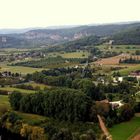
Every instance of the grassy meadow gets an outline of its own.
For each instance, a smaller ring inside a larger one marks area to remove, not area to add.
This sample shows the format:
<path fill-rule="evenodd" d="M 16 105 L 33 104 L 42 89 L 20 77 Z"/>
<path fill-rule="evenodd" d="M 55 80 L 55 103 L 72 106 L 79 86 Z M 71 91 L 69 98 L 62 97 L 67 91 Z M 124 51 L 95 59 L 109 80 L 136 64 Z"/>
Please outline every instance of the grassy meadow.
<path fill-rule="evenodd" d="M 135 117 L 130 120 L 131 121 L 121 123 L 113 126 L 110 130 L 110 132 L 113 138 L 113 140 L 129 140 L 140 127 L 140 117 Z"/>

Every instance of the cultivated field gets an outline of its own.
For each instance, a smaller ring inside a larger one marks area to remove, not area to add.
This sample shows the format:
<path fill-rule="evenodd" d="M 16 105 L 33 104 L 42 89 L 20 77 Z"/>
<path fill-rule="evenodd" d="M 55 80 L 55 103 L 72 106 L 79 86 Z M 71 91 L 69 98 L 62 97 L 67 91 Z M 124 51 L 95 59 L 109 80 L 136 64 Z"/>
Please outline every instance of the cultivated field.
<path fill-rule="evenodd" d="M 48 56 L 51 57 L 55 57 L 60 56 L 64 58 L 88 58 L 89 54 L 89 52 L 85 51 L 76 51 L 78 52 L 73 52 L 69 53 L 65 52 L 59 52 L 49 53 Z"/>
<path fill-rule="evenodd" d="M 128 54 L 120 54 L 120 55 L 112 57 L 107 58 L 103 58 L 95 62 L 96 64 L 103 65 L 119 65 L 119 61 L 124 59 L 129 58 L 131 57 L 136 59 L 140 59 L 140 56 L 132 55 L 132 56 Z"/>
<path fill-rule="evenodd" d="M 92 64 L 96 64 L 95 65 L 97 64 L 102 67 L 102 69 L 106 68 L 107 69 L 108 67 L 108 71 L 111 67 L 121 67 L 123 68 L 117 71 L 121 72 L 119 73 L 123 75 L 128 75 L 129 73 L 133 71 L 140 70 L 140 64 L 119 64 L 120 59 L 122 59 L 122 60 L 126 58 L 130 58 L 130 55 L 128 54 L 122 54 L 120 55 L 108 58 L 104 58 L 97 61 Z M 132 58 L 140 59 L 140 56 L 134 56 L 136 55 L 132 56 Z M 112 73 L 114 72 L 113 70 Z"/>

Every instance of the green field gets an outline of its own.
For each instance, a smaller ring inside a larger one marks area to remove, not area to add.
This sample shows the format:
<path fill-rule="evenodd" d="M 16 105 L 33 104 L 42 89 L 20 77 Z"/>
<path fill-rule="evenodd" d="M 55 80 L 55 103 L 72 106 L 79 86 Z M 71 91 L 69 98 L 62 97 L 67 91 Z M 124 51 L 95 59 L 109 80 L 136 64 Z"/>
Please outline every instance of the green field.
<path fill-rule="evenodd" d="M 114 125 L 110 130 L 110 132 L 113 138 L 113 140 L 128 140 L 135 132 L 136 134 L 136 132 L 140 127 L 140 117 L 134 117 L 133 119 L 128 122 L 124 122 L 120 124 Z"/>
<path fill-rule="evenodd" d="M 16 111 L 17 115 L 21 118 L 22 118 L 23 121 L 29 124 L 33 125 L 42 123 L 48 118 L 46 117 L 34 114 L 27 113 L 23 113 L 18 111 Z"/>
<path fill-rule="evenodd" d="M 10 107 L 10 105 L 8 99 L 8 95 L 0 95 L 0 106 L 3 105 L 9 107 Z"/>
<path fill-rule="evenodd" d="M 27 94 L 31 93 L 35 93 L 37 91 L 33 90 L 28 90 L 22 89 L 11 87 L 0 87 L 0 90 L 3 91 L 13 92 L 14 91 L 18 91 L 22 93 L 29 93 Z"/>
<path fill-rule="evenodd" d="M 78 51 L 76 52 L 72 52 L 68 53 L 64 52 L 59 52 L 49 53 L 48 56 L 51 57 L 55 57 L 60 56 L 64 58 L 88 58 L 89 54 L 89 52 L 85 51 Z"/>
<path fill-rule="evenodd" d="M 129 75 L 130 73 L 130 72 L 138 70 L 140 70 L 140 65 L 139 64 L 137 65 L 126 65 L 127 68 L 125 68 L 121 70 L 119 70 L 120 74 L 123 75 Z"/>
<path fill-rule="evenodd" d="M 32 73 L 36 71 L 40 71 L 44 69 L 40 68 L 33 68 L 29 67 L 17 66 L 7 66 L 7 64 L 0 64 L 0 69 L 1 73 L 3 71 L 11 71 L 13 73 L 17 73 L 15 72 L 23 74 Z"/>
<path fill-rule="evenodd" d="M 25 48 L 0 48 L 0 54 L 4 54 L 8 55 L 14 53 L 12 54 L 17 54 L 27 52 L 34 50 L 37 50 L 35 51 L 43 49 L 41 48 L 27 48 L 29 49 Z"/>
<path fill-rule="evenodd" d="M 11 109 L 8 97 L 8 95 L 0 95 L 0 112 L 0 116 L 4 114 L 1 112 L 1 110 L 5 109 L 10 110 Z"/>
<path fill-rule="evenodd" d="M 44 84 L 41 84 L 33 82 L 29 82 L 31 83 L 27 83 L 26 85 L 30 85 L 34 87 L 35 89 L 35 87 L 39 87 L 41 89 L 39 90 L 44 90 L 44 88 L 48 88 L 48 89 L 52 87 Z"/>
<path fill-rule="evenodd" d="M 108 51 L 117 52 L 130 53 L 132 54 L 135 53 L 136 50 L 140 50 L 140 45 L 113 45 L 111 49 L 109 45 L 98 45 L 100 46 L 95 46 L 98 48 L 103 51 Z"/>
<path fill-rule="evenodd" d="M 26 113 L 23 113 L 18 111 L 16 112 L 20 118 L 22 118 L 23 121 L 30 124 L 35 124 L 43 122 L 45 119 L 46 121 L 46 117 L 38 115 Z M 0 109 L 2 107 L 6 107 L 7 109 L 11 109 L 8 97 L 8 95 L 0 95 Z M 0 111 L 0 115 L 3 115 L 1 113 Z"/>

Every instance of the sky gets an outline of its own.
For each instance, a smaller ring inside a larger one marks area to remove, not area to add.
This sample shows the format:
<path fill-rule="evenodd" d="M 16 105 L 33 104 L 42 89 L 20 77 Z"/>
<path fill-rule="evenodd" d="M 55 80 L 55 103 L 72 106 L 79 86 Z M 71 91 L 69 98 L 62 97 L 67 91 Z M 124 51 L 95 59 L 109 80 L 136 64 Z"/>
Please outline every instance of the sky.
<path fill-rule="evenodd" d="M 108 23 L 120 22 L 131 21 L 140 21 L 140 0 L 0 0 L 0 28 L 18 28 L 39 27 L 57 26 L 66 25 L 77 25 L 94 24 L 101 23 L 99 24 Z"/>

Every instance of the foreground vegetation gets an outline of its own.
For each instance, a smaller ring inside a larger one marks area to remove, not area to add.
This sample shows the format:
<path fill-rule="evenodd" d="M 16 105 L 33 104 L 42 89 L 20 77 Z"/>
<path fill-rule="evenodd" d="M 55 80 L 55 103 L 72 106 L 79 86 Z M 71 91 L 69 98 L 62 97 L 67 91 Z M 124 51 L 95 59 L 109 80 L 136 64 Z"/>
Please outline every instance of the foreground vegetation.
<path fill-rule="evenodd" d="M 0 114 L 2 115 L 2 118 L 1 123 L 4 123 L 5 128 L 14 133 L 20 133 L 21 135 L 22 136 L 32 140 L 34 140 L 34 138 L 43 139 L 51 139 L 53 136 L 53 139 L 57 139 L 60 137 L 61 139 L 61 134 L 63 134 L 63 137 L 67 139 L 72 139 L 72 137 L 78 138 L 79 137 L 84 137 L 87 135 L 94 139 L 95 138 L 95 134 L 94 132 L 95 130 L 98 134 L 100 131 L 97 125 L 90 123 L 75 122 L 59 121 L 60 120 L 50 118 L 32 114 L 28 113 L 22 113 L 17 111 L 15 112 L 11 111 L 9 112 L 4 114 Z M 1 112 L 3 107 L 4 109 L 6 104 L 7 105 L 7 109 L 10 109 L 9 103 L 8 100 L 9 100 L 7 95 L 1 95 L 2 98 L 0 98 L 3 102 L 0 102 L 0 110 Z M 94 127 L 94 131 L 92 130 Z M 12 97 L 14 95 L 13 93 Z M 15 104 L 17 103 L 15 102 L 14 102 Z M 18 95 L 21 93 L 17 94 Z M 55 132 L 55 136 L 54 134 Z"/>

